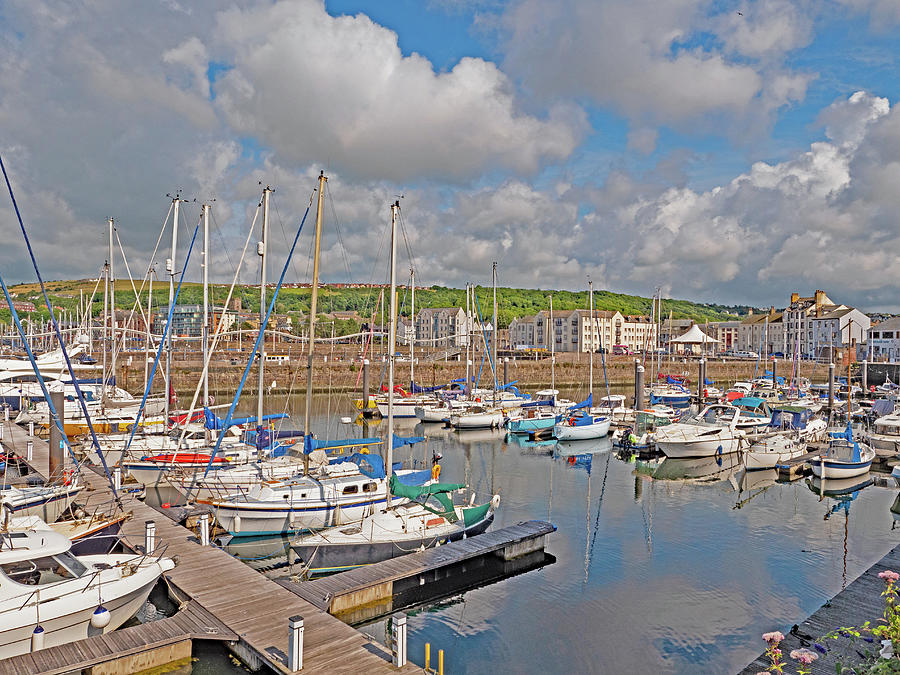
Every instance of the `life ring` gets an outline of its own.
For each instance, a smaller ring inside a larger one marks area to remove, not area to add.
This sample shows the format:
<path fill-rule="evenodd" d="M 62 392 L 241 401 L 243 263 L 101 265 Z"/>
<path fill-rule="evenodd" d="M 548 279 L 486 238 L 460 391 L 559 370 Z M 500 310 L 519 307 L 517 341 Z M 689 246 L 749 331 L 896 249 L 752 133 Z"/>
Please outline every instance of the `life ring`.
<path fill-rule="evenodd" d="M 576 424 L 576 420 L 573 418 L 569 418 L 568 421 L 569 426 L 575 426 Z"/>
<path fill-rule="evenodd" d="M 63 485 L 68 486 L 72 484 L 74 475 L 74 470 L 67 470 L 63 472 Z"/>

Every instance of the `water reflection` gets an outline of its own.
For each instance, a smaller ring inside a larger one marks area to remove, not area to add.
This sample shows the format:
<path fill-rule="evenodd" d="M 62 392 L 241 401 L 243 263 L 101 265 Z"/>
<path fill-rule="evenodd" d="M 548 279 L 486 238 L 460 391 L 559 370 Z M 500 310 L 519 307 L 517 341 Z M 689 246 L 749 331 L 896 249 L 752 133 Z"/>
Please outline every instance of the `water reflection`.
<path fill-rule="evenodd" d="M 783 484 L 772 471 L 744 472 L 738 456 L 691 460 L 643 460 L 609 451 L 601 443 L 585 448 L 523 442 L 495 431 L 470 430 L 461 433 L 436 425 L 408 424 L 397 433 L 425 435 L 427 442 L 398 451 L 398 460 L 420 461 L 434 451 L 442 453 L 443 478 L 468 482 L 480 496 L 497 491 L 502 497 L 494 529 L 531 519 L 549 519 L 559 530 L 547 539 L 547 552 L 557 560 L 504 580 L 452 592 L 452 602 L 410 599 L 416 608 L 409 618 L 409 656 L 423 664 L 425 642 L 445 651 L 446 671 L 480 673 L 503 669 L 512 672 L 736 672 L 760 653 L 760 633 L 798 623 L 900 541 L 900 526 L 892 533 L 900 513 L 900 496 L 894 488 L 799 481 Z M 269 574 L 285 577 L 291 572 L 284 541 L 280 539 L 227 550 Z M 322 409 L 313 421 L 320 438 L 332 426 L 332 437 L 384 435 L 384 425 L 330 425 Z M 383 641 L 384 622 L 379 619 L 365 629 Z"/>

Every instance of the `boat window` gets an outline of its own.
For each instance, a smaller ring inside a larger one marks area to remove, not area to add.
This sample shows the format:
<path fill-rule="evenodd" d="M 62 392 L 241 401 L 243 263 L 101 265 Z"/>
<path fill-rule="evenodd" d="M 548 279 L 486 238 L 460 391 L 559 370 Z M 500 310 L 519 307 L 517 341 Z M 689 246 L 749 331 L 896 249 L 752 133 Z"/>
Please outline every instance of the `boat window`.
<path fill-rule="evenodd" d="M 45 557 L 0 565 L 4 573 L 12 580 L 24 585 L 42 585 L 79 577 L 86 572 L 85 566 L 67 552 L 56 556 Z"/>
<path fill-rule="evenodd" d="M 359 489 L 359 484 L 354 484 L 352 485 L 348 485 L 343 488 L 343 494 L 347 495 L 348 494 L 356 494 Z"/>
<path fill-rule="evenodd" d="M 366 492 L 373 492 L 377 491 L 377 483 L 373 482 L 368 482 L 363 485 L 363 491 Z"/>

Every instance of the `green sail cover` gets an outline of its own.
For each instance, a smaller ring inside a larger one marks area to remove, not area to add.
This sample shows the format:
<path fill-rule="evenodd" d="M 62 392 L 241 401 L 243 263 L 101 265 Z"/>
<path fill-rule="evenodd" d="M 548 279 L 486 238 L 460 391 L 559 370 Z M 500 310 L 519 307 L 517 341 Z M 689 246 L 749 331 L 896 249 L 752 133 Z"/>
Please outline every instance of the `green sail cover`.
<path fill-rule="evenodd" d="M 426 506 L 426 508 L 446 517 L 453 522 L 456 518 L 453 502 L 448 493 L 460 489 L 465 488 L 465 484 L 438 483 L 422 486 L 409 486 L 402 483 L 392 473 L 389 483 L 391 494 L 398 497 L 403 497 L 413 500 L 432 496 L 443 506 L 443 512 L 438 512 Z"/>
<path fill-rule="evenodd" d="M 479 522 L 484 519 L 492 503 L 489 502 L 482 505 L 471 507 L 467 507 L 462 509 L 465 527 L 467 528 Z"/>

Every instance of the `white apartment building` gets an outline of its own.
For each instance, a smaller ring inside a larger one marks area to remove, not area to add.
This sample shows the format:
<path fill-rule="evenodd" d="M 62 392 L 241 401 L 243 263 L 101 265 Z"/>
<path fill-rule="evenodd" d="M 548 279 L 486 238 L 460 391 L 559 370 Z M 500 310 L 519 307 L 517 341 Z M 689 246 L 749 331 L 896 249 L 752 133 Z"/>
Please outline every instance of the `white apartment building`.
<path fill-rule="evenodd" d="M 655 344 L 656 327 L 648 317 L 636 316 L 625 317 L 618 311 L 595 310 L 592 323 L 589 310 L 554 310 L 551 318 L 549 311 L 543 310 L 532 316 L 513 319 L 509 327 L 509 342 L 515 348 L 528 348 L 533 347 L 551 350 L 551 335 L 552 339 L 552 350 L 556 352 L 580 352 L 597 351 L 602 347 L 609 350 L 615 345 L 624 345 L 635 351 L 643 350 L 647 344 Z"/>
<path fill-rule="evenodd" d="M 895 317 L 870 327 L 868 331 L 868 358 L 872 360 L 893 362 L 900 361 L 900 317 Z"/>
<path fill-rule="evenodd" d="M 868 316 L 854 308 L 846 307 L 812 318 L 813 338 L 817 353 L 831 353 L 832 348 L 847 347 L 852 347 L 866 341 L 871 322 Z"/>
<path fill-rule="evenodd" d="M 419 311 L 416 317 L 415 333 L 417 344 L 427 347 L 434 346 L 438 347 L 465 346 L 466 330 L 466 312 L 461 308 L 427 308 Z"/>
<path fill-rule="evenodd" d="M 768 313 L 755 314 L 751 313 L 740 322 L 738 330 L 737 340 L 732 349 L 755 352 L 765 355 L 771 355 L 775 353 L 784 353 L 784 332 L 783 313 L 777 312 L 773 306 Z"/>

